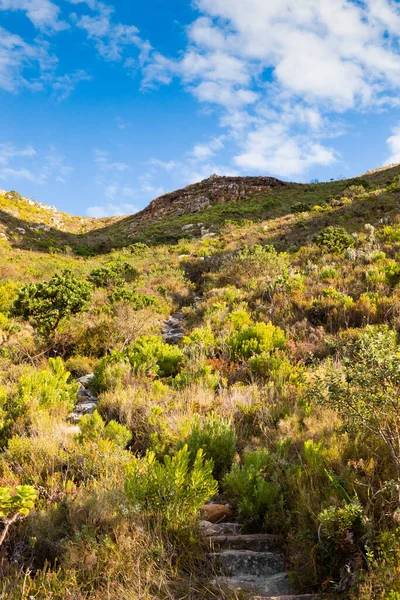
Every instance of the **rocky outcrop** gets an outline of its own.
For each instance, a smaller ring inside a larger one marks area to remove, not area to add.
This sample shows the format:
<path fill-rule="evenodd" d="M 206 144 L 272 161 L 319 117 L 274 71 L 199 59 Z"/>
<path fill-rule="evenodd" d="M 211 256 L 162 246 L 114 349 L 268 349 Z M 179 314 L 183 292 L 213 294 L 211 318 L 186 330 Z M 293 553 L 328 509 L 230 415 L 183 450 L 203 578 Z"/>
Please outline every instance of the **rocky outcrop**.
<path fill-rule="evenodd" d="M 178 216 L 198 212 L 218 203 L 239 201 L 247 199 L 253 196 L 268 194 L 273 187 L 288 185 L 284 182 L 272 177 L 233 177 L 212 175 L 211 177 L 200 182 L 161 196 L 152 201 L 145 209 L 134 216 L 134 224 L 146 220 L 155 220 L 162 217 L 171 216 Z"/>

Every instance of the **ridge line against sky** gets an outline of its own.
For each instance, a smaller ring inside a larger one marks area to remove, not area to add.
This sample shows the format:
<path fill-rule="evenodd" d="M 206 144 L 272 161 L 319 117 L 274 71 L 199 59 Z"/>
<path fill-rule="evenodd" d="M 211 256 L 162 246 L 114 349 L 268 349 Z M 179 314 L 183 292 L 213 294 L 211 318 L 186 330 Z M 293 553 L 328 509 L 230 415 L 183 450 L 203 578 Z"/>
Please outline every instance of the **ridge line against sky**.
<path fill-rule="evenodd" d="M 212 173 L 238 175 L 261 174 L 302 181 L 355 175 L 380 165 L 400 162 L 400 1 L 388 0 L 235 0 L 148 0 L 147 4 L 123 0 L 0 0 L 0 185 L 72 213 L 99 216 L 134 212 L 162 193 L 207 177 Z"/>

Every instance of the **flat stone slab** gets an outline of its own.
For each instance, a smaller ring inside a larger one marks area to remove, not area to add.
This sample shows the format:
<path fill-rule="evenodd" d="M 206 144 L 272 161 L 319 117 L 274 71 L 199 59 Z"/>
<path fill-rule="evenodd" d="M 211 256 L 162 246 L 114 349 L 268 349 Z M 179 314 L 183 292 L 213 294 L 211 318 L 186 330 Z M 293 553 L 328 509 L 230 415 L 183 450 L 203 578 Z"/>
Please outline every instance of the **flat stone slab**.
<path fill-rule="evenodd" d="M 226 550 L 219 553 L 210 553 L 211 558 L 221 565 L 229 575 L 236 576 L 267 577 L 284 571 L 284 562 L 281 554 L 270 552 L 255 552 L 251 550 Z"/>
<path fill-rule="evenodd" d="M 242 525 L 238 523 L 230 522 L 217 523 L 213 523 L 204 520 L 199 522 L 199 527 L 204 536 L 208 537 L 213 536 L 219 536 L 236 535 L 240 534 L 242 529 Z"/>
<path fill-rule="evenodd" d="M 93 380 L 94 376 L 93 372 L 89 374 L 85 375 L 77 379 L 77 382 L 83 385 L 84 386 L 88 384 Z"/>
<path fill-rule="evenodd" d="M 259 552 L 268 551 L 273 551 L 279 549 L 281 540 L 278 536 L 270 534 L 241 534 L 237 535 L 212 535 L 208 538 L 211 546 L 219 548 L 238 550 L 250 550 Z"/>
<path fill-rule="evenodd" d="M 282 599 L 286 596 L 292 596 L 296 593 L 294 587 L 290 581 L 287 572 L 282 572 L 266 577 L 255 577 L 251 575 L 247 575 L 230 577 L 219 577 L 214 580 L 214 583 L 232 590 L 236 592 L 242 592 L 252 594 L 258 594 L 255 597 L 265 600 L 269 597 Z"/>

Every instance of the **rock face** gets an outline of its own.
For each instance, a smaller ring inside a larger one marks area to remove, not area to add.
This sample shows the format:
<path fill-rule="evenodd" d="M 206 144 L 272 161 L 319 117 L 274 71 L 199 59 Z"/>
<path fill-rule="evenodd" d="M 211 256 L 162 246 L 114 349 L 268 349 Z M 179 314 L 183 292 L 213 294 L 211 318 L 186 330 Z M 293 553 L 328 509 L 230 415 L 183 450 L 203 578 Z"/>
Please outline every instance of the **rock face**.
<path fill-rule="evenodd" d="M 145 220 L 169 216 L 178 216 L 197 212 L 205 209 L 214 204 L 225 202 L 239 201 L 256 195 L 267 194 L 274 187 L 287 185 L 286 183 L 273 177 L 227 177 L 212 175 L 211 177 L 200 182 L 161 196 L 152 201 L 144 210 L 136 214 L 134 218 L 135 223 Z"/>

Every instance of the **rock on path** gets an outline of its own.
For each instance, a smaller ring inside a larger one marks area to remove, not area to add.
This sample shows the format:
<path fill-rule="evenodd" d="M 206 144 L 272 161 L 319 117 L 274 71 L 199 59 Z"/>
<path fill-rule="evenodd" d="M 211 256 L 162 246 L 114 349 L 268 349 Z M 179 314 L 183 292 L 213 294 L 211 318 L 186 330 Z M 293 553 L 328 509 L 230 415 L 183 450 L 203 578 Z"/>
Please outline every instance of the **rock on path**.
<path fill-rule="evenodd" d="M 69 417 L 70 421 L 75 424 L 78 424 L 83 415 L 88 414 L 92 414 L 96 408 L 98 400 L 96 396 L 91 391 L 87 386 L 93 378 L 93 374 L 89 374 L 82 377 L 76 380 L 80 386 L 78 390 L 77 397 L 77 401 L 75 405 L 74 410 Z"/>

